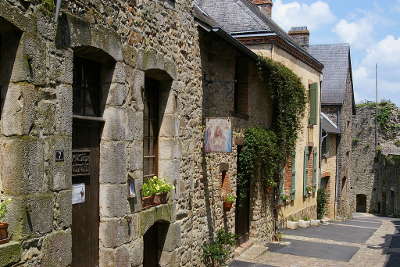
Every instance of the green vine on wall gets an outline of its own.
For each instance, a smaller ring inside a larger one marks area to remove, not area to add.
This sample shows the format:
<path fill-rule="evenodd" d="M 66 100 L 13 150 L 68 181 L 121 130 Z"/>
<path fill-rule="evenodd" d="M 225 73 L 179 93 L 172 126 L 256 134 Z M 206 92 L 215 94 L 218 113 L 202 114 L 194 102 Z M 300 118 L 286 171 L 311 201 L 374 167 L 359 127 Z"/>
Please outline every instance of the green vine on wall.
<path fill-rule="evenodd" d="M 238 187 L 240 193 L 239 197 L 246 197 L 246 184 L 255 173 L 256 166 L 260 166 L 260 175 L 265 185 L 272 179 L 279 185 L 280 174 L 287 160 L 294 150 L 298 134 L 301 128 L 301 120 L 304 114 L 306 103 L 305 89 L 301 82 L 300 78 L 292 71 L 283 65 L 266 58 L 259 57 L 257 66 L 259 75 L 263 82 L 267 91 L 271 94 L 272 100 L 272 123 L 270 129 L 256 128 L 248 128 L 245 133 L 243 149 L 239 155 Z"/>

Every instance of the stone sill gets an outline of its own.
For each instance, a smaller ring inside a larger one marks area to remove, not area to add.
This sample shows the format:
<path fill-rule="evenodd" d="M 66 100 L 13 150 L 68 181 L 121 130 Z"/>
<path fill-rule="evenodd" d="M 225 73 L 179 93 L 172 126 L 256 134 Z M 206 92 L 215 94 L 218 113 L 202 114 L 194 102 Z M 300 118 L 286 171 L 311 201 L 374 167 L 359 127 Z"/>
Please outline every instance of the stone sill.
<path fill-rule="evenodd" d="M 0 246 L 0 266 L 7 266 L 11 264 L 19 261 L 21 256 L 21 244 L 18 242 L 8 242 L 10 243 L 2 244 Z"/>

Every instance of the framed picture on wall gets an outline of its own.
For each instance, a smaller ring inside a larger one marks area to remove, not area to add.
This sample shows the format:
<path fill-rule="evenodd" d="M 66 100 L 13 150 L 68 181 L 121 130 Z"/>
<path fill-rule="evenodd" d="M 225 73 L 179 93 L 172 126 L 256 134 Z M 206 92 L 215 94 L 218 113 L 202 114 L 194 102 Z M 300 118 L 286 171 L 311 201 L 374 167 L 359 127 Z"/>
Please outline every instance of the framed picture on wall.
<path fill-rule="evenodd" d="M 205 145 L 205 153 L 218 152 L 232 152 L 232 127 L 230 118 L 206 118 Z"/>

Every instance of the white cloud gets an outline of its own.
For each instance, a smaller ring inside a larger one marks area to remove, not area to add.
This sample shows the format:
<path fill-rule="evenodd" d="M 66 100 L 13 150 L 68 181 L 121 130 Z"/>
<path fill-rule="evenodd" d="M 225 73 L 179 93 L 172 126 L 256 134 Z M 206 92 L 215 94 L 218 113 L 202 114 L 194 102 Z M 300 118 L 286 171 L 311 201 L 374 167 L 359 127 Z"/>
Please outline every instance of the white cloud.
<path fill-rule="evenodd" d="M 397 38 L 392 35 L 387 35 L 384 39 L 380 41 L 366 50 L 366 55 L 354 72 L 354 84 L 357 91 L 356 97 L 358 102 L 366 99 L 371 100 L 375 100 L 375 67 L 378 63 L 378 82 L 379 92 L 378 94 L 380 99 L 390 99 L 394 102 L 400 105 L 400 37 Z"/>
<path fill-rule="evenodd" d="M 296 1 L 285 3 L 281 0 L 276 0 L 278 1 L 274 1 L 274 5 L 272 14 L 272 18 L 282 27 L 287 30 L 294 26 L 307 26 L 311 31 L 316 30 L 327 24 L 333 23 L 336 19 L 331 10 L 329 4 L 322 1 L 317 1 L 309 5 L 308 4 L 300 3 Z"/>
<path fill-rule="evenodd" d="M 353 47 L 358 48 L 365 48 L 369 46 L 373 41 L 373 32 L 374 28 L 373 25 L 368 17 L 365 17 L 353 22 L 342 19 L 337 23 L 333 30 L 339 37 L 343 42 L 350 43 Z"/>

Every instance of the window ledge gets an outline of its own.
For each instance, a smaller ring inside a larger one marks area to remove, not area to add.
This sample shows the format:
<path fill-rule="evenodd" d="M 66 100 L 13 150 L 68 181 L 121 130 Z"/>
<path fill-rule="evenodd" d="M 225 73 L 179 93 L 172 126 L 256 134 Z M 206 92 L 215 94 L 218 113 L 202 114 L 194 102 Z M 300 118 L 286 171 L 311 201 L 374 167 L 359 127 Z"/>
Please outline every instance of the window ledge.
<path fill-rule="evenodd" d="M 0 246 L 0 266 L 7 266 L 13 263 L 15 263 L 19 261 L 21 256 L 21 244 L 18 242 L 8 242 L 10 243 L 2 244 Z"/>

